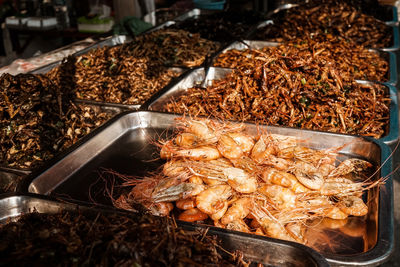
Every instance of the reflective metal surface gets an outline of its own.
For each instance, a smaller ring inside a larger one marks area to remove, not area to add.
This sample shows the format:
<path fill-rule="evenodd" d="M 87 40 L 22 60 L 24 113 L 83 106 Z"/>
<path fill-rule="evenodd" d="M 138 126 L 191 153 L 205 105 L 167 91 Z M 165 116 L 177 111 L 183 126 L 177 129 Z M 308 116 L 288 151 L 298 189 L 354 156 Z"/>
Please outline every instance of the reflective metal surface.
<path fill-rule="evenodd" d="M 203 79 L 206 85 L 210 84 L 214 80 L 223 78 L 228 73 L 233 70 L 230 69 L 211 67 L 205 78 L 204 77 L 205 73 L 204 68 L 195 69 L 183 76 L 179 82 L 168 88 L 159 97 L 151 99 L 148 103 L 144 105 L 144 108 L 155 111 L 163 111 L 163 107 L 173 99 L 185 93 L 187 89 L 203 83 Z M 397 89 L 392 85 L 384 83 L 390 97 L 391 101 L 389 108 L 390 110 L 390 115 L 389 124 L 387 127 L 386 135 L 381 138 L 380 140 L 389 146 L 394 147 L 399 138 L 399 129 Z M 239 42 L 240 43 L 236 43 L 236 47 L 244 47 L 245 45 Z M 261 42 L 248 43 L 255 46 L 261 44 Z M 357 81 L 360 83 L 374 83 L 367 81 Z"/>
<path fill-rule="evenodd" d="M 386 22 L 386 25 L 392 29 L 393 35 L 393 40 L 392 44 L 388 47 L 381 48 L 378 50 L 387 51 L 395 51 L 400 49 L 399 31 L 399 27 L 398 23 Z M 247 39 L 254 39 L 257 31 L 265 27 L 268 27 L 268 25 L 274 24 L 274 20 L 267 20 L 260 23 L 256 26 L 256 30 L 252 31 L 247 37 Z M 263 41 L 269 41 L 267 40 L 260 40 Z"/>
<path fill-rule="evenodd" d="M 100 48 L 106 46 L 113 46 L 125 43 L 126 42 L 130 41 L 130 38 L 124 35 L 114 35 L 116 36 L 111 36 L 94 44 L 83 49 L 82 50 L 77 52 L 72 55 L 73 56 L 85 54 L 89 51 L 96 48 Z M 43 74 L 48 72 L 60 64 L 61 64 L 62 61 L 58 61 L 53 63 L 52 63 L 39 68 L 32 71 L 29 73 L 36 74 Z"/>
<path fill-rule="evenodd" d="M 111 170 L 119 173 L 136 177 L 143 177 L 151 171 L 156 171 L 163 162 L 159 157 L 159 148 L 155 145 L 157 140 L 166 138 L 171 135 L 173 128 L 175 115 L 161 113 L 141 111 L 124 114 L 111 122 L 97 134 L 41 173 L 31 178 L 31 182 L 28 187 L 29 192 L 49 195 L 88 202 L 92 201 L 111 206 L 111 202 L 104 194 L 105 181 L 100 178 L 102 170 Z M 374 178 L 387 177 L 386 183 L 380 187 L 369 190 L 366 196 L 369 209 L 369 214 L 362 220 L 360 236 L 354 237 L 347 235 L 341 235 L 339 239 L 334 236 L 327 235 L 336 249 L 328 251 L 324 248 L 320 251 L 331 263 L 339 265 L 375 265 L 387 259 L 393 248 L 393 199 L 392 182 L 390 175 L 392 169 L 390 160 L 385 162 L 390 154 L 390 149 L 381 142 L 366 138 L 322 132 L 280 127 L 258 126 L 251 124 L 246 124 L 248 133 L 257 134 L 259 129 L 266 130 L 270 133 L 277 133 L 289 136 L 294 136 L 305 141 L 305 146 L 317 149 L 324 149 L 341 146 L 347 144 L 340 152 L 342 160 L 349 157 L 365 158 L 376 166 L 381 166 Z M 314 228 L 310 227 L 311 235 Z"/>
<path fill-rule="evenodd" d="M 216 235 L 221 241 L 220 245 L 226 250 L 230 251 L 241 250 L 244 254 L 245 260 L 252 260 L 252 266 L 256 266 L 256 262 L 270 266 L 314 266 L 325 267 L 329 265 L 325 259 L 317 252 L 305 246 L 295 243 L 256 237 L 246 234 L 237 233 L 232 231 L 188 223 L 178 222 L 178 226 L 191 231 L 195 230 L 206 231 L 208 235 Z M 73 211 L 79 209 L 80 213 L 88 215 L 100 213 L 104 215 L 117 213 L 122 216 L 131 216 L 134 214 L 121 211 L 110 210 L 105 207 L 92 207 L 67 203 L 63 203 L 47 198 L 29 194 L 25 195 L 12 195 L 0 198 L 0 223 L 5 223 L 8 221 L 17 219 L 20 215 L 31 212 L 35 210 L 40 213 L 54 214 L 62 210 Z"/>

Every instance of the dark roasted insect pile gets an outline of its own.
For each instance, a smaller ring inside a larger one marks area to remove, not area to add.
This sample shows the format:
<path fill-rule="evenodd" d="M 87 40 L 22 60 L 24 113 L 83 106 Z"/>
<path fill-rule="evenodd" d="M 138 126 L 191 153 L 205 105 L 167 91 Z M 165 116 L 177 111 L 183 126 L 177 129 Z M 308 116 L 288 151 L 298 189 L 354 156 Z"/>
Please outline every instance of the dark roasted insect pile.
<path fill-rule="evenodd" d="M 60 152 L 74 143 L 81 137 L 85 135 L 111 117 L 111 115 L 103 112 L 97 111 L 88 106 L 77 106 L 71 103 L 71 96 L 56 86 L 46 77 L 41 75 L 20 74 L 16 76 L 5 74 L 0 77 L 1 96 L 0 101 L 1 111 L 0 115 L 1 143 L 0 161 L 2 165 L 19 168 L 32 168 L 53 157 L 55 153 Z"/>
<path fill-rule="evenodd" d="M 100 213 L 95 216 L 86 215 L 81 212 L 63 212 L 56 214 L 42 214 L 34 212 L 21 216 L 18 221 L 8 223 L 0 228 L 1 241 L 0 252 L 3 265 L 22 266 L 28 265 L 39 266 L 43 265 L 60 266 L 235 266 L 234 260 L 222 258 L 217 250 L 218 242 L 215 237 L 191 231 L 184 231 L 173 224 L 170 219 L 146 215 L 137 216 L 105 215 Z"/>
<path fill-rule="evenodd" d="M 107 47 L 96 49 L 84 55 L 76 57 L 70 57 L 61 65 L 46 74 L 58 85 L 76 93 L 77 98 L 82 99 L 113 103 L 138 105 L 142 104 L 156 92 L 167 85 L 172 79 L 181 74 L 164 65 L 195 66 L 200 65 L 208 54 L 215 52 L 218 47 L 216 43 L 201 38 L 197 35 L 182 31 L 162 30 L 140 36 L 135 39 L 130 43 L 113 47 Z"/>
<path fill-rule="evenodd" d="M 182 30 L 166 29 L 162 29 L 157 31 L 149 33 L 139 36 L 125 46 L 128 54 L 137 57 L 148 57 L 151 62 L 154 62 L 162 65 L 191 67 L 198 66 L 203 62 L 208 55 L 211 55 L 216 52 L 220 45 L 219 43 L 202 38 L 199 33 L 192 33 Z"/>
<path fill-rule="evenodd" d="M 214 80 L 212 85 L 205 88 L 196 87 L 188 89 L 186 93 L 174 99 L 163 107 L 165 111 L 177 113 L 188 113 L 194 115 L 219 115 L 223 118 L 244 121 L 260 122 L 271 125 L 279 125 L 334 132 L 365 135 L 379 138 L 385 134 L 389 119 L 389 106 L 390 100 L 384 86 L 377 84 L 363 84 L 357 83 L 348 75 L 342 75 L 336 62 L 326 57 L 314 56 L 312 51 L 292 46 L 288 55 L 282 47 L 272 48 L 266 53 L 259 51 L 253 62 L 247 65 L 242 65 L 222 79 Z"/>
<path fill-rule="evenodd" d="M 232 41 L 238 38 L 243 39 L 256 24 L 262 20 L 262 15 L 249 11 L 236 12 L 232 11 L 228 12 L 219 12 L 211 14 L 204 14 L 181 21 L 179 21 L 168 28 L 182 29 L 194 33 L 199 33 L 202 38 L 223 43 Z"/>
<path fill-rule="evenodd" d="M 297 39 L 281 45 L 277 48 L 282 51 L 282 55 L 289 57 L 295 56 L 299 51 L 305 51 L 314 57 L 318 57 L 322 59 L 327 58 L 331 61 L 335 61 L 337 69 L 341 77 L 344 77 L 362 80 L 377 81 L 384 82 L 388 80 L 388 75 L 389 65 L 387 61 L 377 53 L 369 50 L 360 45 L 358 45 L 344 41 L 339 38 L 330 35 L 326 37 L 326 41 L 320 41 L 308 38 L 299 40 Z M 214 65 L 218 67 L 231 68 L 240 68 L 246 65 L 251 65 L 260 53 L 269 54 L 270 47 L 266 47 L 259 52 L 248 49 L 240 51 L 234 49 L 227 51 L 216 58 Z"/>
<path fill-rule="evenodd" d="M 393 35 L 392 28 L 371 16 L 362 13 L 345 1 L 336 0 L 332 1 L 325 0 L 319 1 L 311 1 L 306 4 L 280 12 L 272 18 L 274 23 L 258 29 L 253 38 L 260 40 L 272 40 L 281 42 L 291 40 L 295 38 L 302 38 L 306 35 L 312 37 L 321 34 L 330 34 L 342 37 L 343 39 L 372 48 L 390 47 L 393 42 Z"/>
<path fill-rule="evenodd" d="M 60 66 L 45 74 L 58 84 L 75 92 L 77 98 L 81 99 L 123 104 L 132 104 L 136 105 L 141 104 L 151 97 L 151 95 L 167 85 L 173 78 L 180 74 L 160 65 L 150 63 L 148 59 L 144 58 L 137 58 L 128 55 L 122 56 L 122 46 L 110 48 L 101 48 L 93 50 L 87 54 L 74 58 L 70 57 L 64 64 L 71 64 L 74 68 L 74 72 L 64 72 L 64 66 Z M 70 75 L 75 76 L 64 78 Z"/>

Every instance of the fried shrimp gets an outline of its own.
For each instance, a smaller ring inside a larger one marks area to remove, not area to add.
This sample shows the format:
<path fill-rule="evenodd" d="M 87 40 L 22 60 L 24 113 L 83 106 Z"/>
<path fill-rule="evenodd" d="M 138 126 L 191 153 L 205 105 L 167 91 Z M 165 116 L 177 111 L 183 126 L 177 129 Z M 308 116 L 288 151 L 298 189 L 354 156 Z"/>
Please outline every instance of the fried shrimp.
<path fill-rule="evenodd" d="M 296 195 L 291 189 L 283 187 L 279 185 L 267 184 L 263 184 L 256 190 L 260 193 L 266 196 L 272 200 L 274 204 L 282 210 L 286 209 L 293 208 L 296 206 Z"/>
<path fill-rule="evenodd" d="M 307 141 L 293 137 L 259 131 L 251 135 L 254 129 L 246 129 L 241 125 L 225 122 L 219 122 L 208 119 L 195 119 L 179 118 L 178 123 L 178 131 L 171 139 L 159 141 L 162 145 L 160 153 L 165 162 L 153 175 L 142 179 L 125 179 L 122 186 L 134 186 L 127 195 L 123 194 L 113 201 L 114 206 L 132 210 L 135 202 L 139 202 L 154 214 L 167 216 L 175 206 L 174 214 L 181 220 L 191 222 L 202 222 L 227 229 L 314 245 L 312 238 L 312 228 L 333 231 L 341 235 L 350 229 L 345 228 L 346 223 L 356 217 L 365 220 L 368 210 L 368 204 L 363 201 L 366 191 L 382 184 L 384 179 L 375 179 L 366 175 L 372 164 L 362 159 L 349 158 L 346 153 L 338 153 L 345 145 L 317 150 L 306 146 Z"/>
<path fill-rule="evenodd" d="M 225 225 L 226 225 L 233 222 L 233 221 L 240 220 L 244 219 L 249 213 L 251 208 L 251 198 L 247 197 L 242 197 L 232 203 L 232 206 L 229 208 L 221 219 L 221 223 Z"/>
<path fill-rule="evenodd" d="M 278 170 L 274 168 L 272 168 L 266 167 L 261 176 L 262 180 L 267 183 L 274 184 L 289 188 L 295 193 L 300 193 L 309 191 L 311 190 L 301 184 L 293 174 L 283 171 Z"/>
<path fill-rule="evenodd" d="M 198 209 L 205 213 L 210 215 L 214 214 L 223 209 L 227 200 L 233 193 L 231 187 L 228 185 L 216 185 L 206 189 L 196 196 L 196 205 Z"/>
<path fill-rule="evenodd" d="M 208 215 L 196 208 L 191 208 L 182 212 L 178 217 L 179 220 L 182 220 L 188 222 L 202 221 L 208 218 Z"/>

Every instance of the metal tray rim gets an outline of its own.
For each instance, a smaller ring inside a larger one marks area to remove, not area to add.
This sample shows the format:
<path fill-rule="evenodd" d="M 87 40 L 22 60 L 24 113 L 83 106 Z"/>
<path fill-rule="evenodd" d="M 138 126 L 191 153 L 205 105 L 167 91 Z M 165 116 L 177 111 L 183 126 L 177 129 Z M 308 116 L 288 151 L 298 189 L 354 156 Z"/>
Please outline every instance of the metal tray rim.
<path fill-rule="evenodd" d="M 321 267 L 329 265 L 327 261 L 320 253 L 309 247 L 298 243 L 282 240 L 257 236 L 235 231 L 204 225 L 179 221 L 177 221 L 178 227 L 193 229 L 200 229 L 207 230 L 207 233 L 213 235 L 220 235 L 222 234 L 248 237 L 265 242 L 277 244 L 284 246 L 294 247 L 295 248 L 306 252 L 310 256 L 310 260 L 314 261 L 316 265 Z M 7 200 L 18 199 L 25 201 L 39 201 L 47 203 L 51 203 L 55 205 L 59 205 L 60 209 L 72 210 L 77 209 L 83 210 L 87 209 L 96 212 L 117 214 L 123 216 L 128 216 L 134 214 L 134 212 L 112 208 L 107 206 L 97 205 L 93 206 L 88 203 L 78 203 L 70 202 L 65 199 L 56 199 L 52 197 L 29 193 L 8 193 L 6 194 L 0 195 L 0 203 Z M 6 220 L 2 216 L 0 213 L 0 220 Z M 20 214 L 16 216 L 22 215 Z"/>
<path fill-rule="evenodd" d="M 392 45 L 388 47 L 376 48 L 374 49 L 378 49 L 384 51 L 395 51 L 399 49 L 400 49 L 399 36 L 399 25 L 388 22 L 385 22 L 385 23 L 388 27 L 392 28 L 393 36 L 393 41 Z M 268 25 L 269 24 L 274 23 L 273 20 L 269 19 L 268 19 L 261 22 L 256 25 L 256 29 L 259 29 L 264 27 Z M 252 33 L 254 34 L 248 34 L 250 35 L 246 37 L 253 40 L 258 40 L 253 37 L 255 32 Z M 269 41 L 267 40 L 269 39 L 265 40 L 263 41 Z"/>
<path fill-rule="evenodd" d="M 310 3 L 308 2 L 310 1 L 306 0 L 302 3 L 286 3 L 279 6 L 272 10 L 267 13 L 266 17 L 269 17 L 283 10 L 294 8 L 302 5 L 305 4 Z M 390 7 L 392 10 L 392 19 L 390 20 L 385 20 L 382 22 L 391 23 L 396 23 L 398 22 L 398 18 L 397 7 L 394 5 L 393 5 L 386 4 L 381 6 L 386 7 Z M 373 16 L 374 18 L 376 17 L 374 16 Z"/>
<path fill-rule="evenodd" d="M 389 122 L 388 124 L 389 128 L 387 134 L 379 139 L 389 146 L 393 145 L 398 141 L 399 137 L 399 117 L 398 110 L 397 89 L 391 84 L 387 82 L 383 83 L 373 81 L 357 80 L 359 82 L 375 83 L 385 85 L 388 89 L 388 94 L 391 100 L 389 107 Z M 188 72 L 183 75 L 180 80 L 172 84 L 156 97 L 152 98 L 143 106 L 143 110 L 156 111 L 152 109 L 155 104 L 160 101 L 161 98 L 170 95 L 170 97 L 175 94 L 169 91 L 174 87 L 178 85 L 180 81 L 190 76 L 192 74 L 204 68 L 202 67 L 197 67 Z M 216 69 L 228 69 L 230 68 L 210 67 Z M 344 135 L 356 136 L 358 135 L 345 134 Z M 279 127 L 285 127 L 284 125 Z"/>
<path fill-rule="evenodd" d="M 371 52 L 378 53 L 383 53 L 387 54 L 388 58 L 388 63 L 389 67 L 388 74 L 388 79 L 385 81 L 379 81 L 377 82 L 387 83 L 392 84 L 390 85 L 396 86 L 398 81 L 397 72 L 397 58 L 395 52 L 391 51 L 386 51 L 378 49 L 376 49 L 370 48 L 372 49 L 367 49 Z M 213 63 L 217 57 L 222 54 L 229 50 L 234 49 L 232 48 L 236 45 L 235 44 L 245 43 L 249 45 L 251 45 L 251 43 L 256 43 L 265 44 L 264 47 L 269 47 L 278 46 L 283 43 L 271 41 L 253 40 L 243 39 L 245 40 L 238 41 L 234 41 L 221 48 L 214 56 L 213 59 Z"/>
<path fill-rule="evenodd" d="M 388 177 L 386 183 L 379 188 L 379 208 L 378 212 L 379 216 L 378 220 L 377 233 L 378 237 L 375 246 L 366 252 L 348 256 L 349 255 L 325 255 L 326 259 L 332 264 L 346 265 L 348 266 L 360 264 L 367 265 L 374 265 L 384 261 L 391 255 L 393 248 L 393 199 L 392 178 L 390 177 L 392 169 L 392 162 L 390 160 L 383 164 L 391 151 L 389 147 L 383 142 L 374 138 L 358 136 L 349 136 L 352 138 L 358 138 L 377 145 L 381 151 L 380 161 L 382 162 L 381 175 L 384 177 Z M 124 120 L 124 118 L 129 121 L 132 117 L 136 116 L 145 120 L 151 120 L 151 116 L 159 114 L 163 116 L 167 116 L 171 118 L 181 117 L 175 114 L 168 114 L 159 112 L 147 111 L 131 111 L 133 112 L 128 112 L 117 118 L 112 119 L 109 125 L 116 122 L 120 119 Z M 329 136 L 344 137 L 350 135 L 309 130 L 300 130 L 298 129 L 293 131 L 296 132 L 298 131 L 305 132 L 317 133 L 323 136 Z M 28 192 L 35 193 L 33 185 L 35 181 L 35 177 L 34 177 L 29 186 Z M 293 128 L 288 127 L 266 126 L 266 128 L 273 128 L 277 129 L 288 128 L 293 130 Z M 118 131 L 121 136 L 124 131 L 119 127 L 113 131 Z M 62 181 L 54 185 L 50 191 L 53 190 Z M 86 148 L 83 147 L 76 147 L 75 151 Z M 146 122 L 143 122 L 143 125 L 138 125 L 138 127 L 145 127 Z M 388 220 L 388 224 L 383 222 L 383 219 Z M 43 190 L 42 194 L 48 194 L 49 191 L 45 192 Z M 247 125 L 255 125 L 251 123 L 244 123 Z M 129 127 L 126 131 L 130 129 Z"/>

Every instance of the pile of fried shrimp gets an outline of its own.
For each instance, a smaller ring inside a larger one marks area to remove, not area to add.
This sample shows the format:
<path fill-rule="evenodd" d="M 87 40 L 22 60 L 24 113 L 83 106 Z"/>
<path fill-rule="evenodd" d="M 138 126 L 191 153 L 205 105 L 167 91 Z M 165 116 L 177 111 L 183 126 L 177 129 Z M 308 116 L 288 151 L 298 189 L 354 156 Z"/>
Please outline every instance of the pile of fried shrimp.
<path fill-rule="evenodd" d="M 154 215 L 169 216 L 172 210 L 179 220 L 191 222 L 211 222 L 218 227 L 277 238 L 306 244 L 305 229 L 310 220 L 327 218 L 335 220 L 343 220 L 350 216 L 365 216 L 368 212 L 368 206 L 364 203 L 362 196 L 364 191 L 383 183 L 382 178 L 374 181 L 367 177 L 365 172 L 373 166 L 370 162 L 356 158 L 349 158 L 340 162 L 338 159 L 340 147 L 322 150 L 317 150 L 305 147 L 304 142 L 294 137 L 259 131 L 256 135 L 250 134 L 245 125 L 239 123 L 221 122 L 205 118 L 197 119 L 181 117 L 176 119 L 176 133 L 169 139 L 161 143 L 160 157 L 166 160 L 159 172 L 143 179 L 127 179 L 123 186 L 131 186 L 129 193 L 121 195 L 112 202 L 117 208 L 130 209 L 129 203 L 133 201 L 141 203 Z"/>

